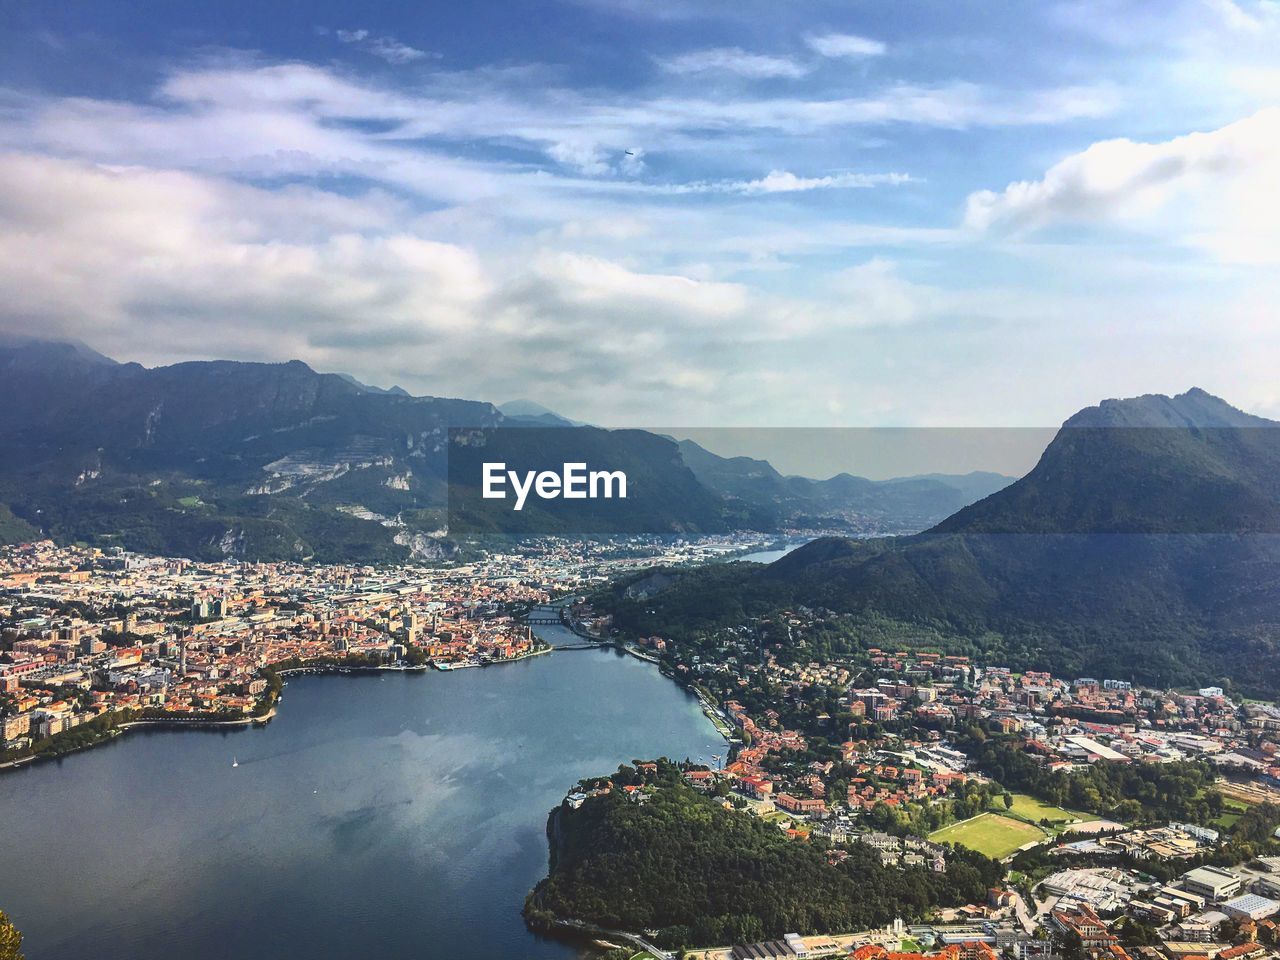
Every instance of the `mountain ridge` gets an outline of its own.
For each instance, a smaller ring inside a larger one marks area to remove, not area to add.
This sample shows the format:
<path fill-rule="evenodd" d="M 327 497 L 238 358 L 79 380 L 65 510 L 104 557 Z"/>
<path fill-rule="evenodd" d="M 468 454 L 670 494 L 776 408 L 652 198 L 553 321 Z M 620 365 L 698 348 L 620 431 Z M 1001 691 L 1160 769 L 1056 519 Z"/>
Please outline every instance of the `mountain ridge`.
<path fill-rule="evenodd" d="M 981 653 L 1018 668 L 1050 668 L 1065 674 L 1115 676 L 1172 685 L 1224 678 L 1258 691 L 1280 688 L 1280 434 L 1274 422 L 1243 413 L 1202 390 L 1170 397 L 1151 396 L 1100 404 L 1068 419 L 1029 474 L 917 535 L 879 539 L 819 538 L 763 568 L 738 570 L 709 585 L 696 574 L 673 577 L 672 585 L 633 604 L 621 603 L 614 617 L 624 628 L 654 633 L 673 622 L 667 610 L 695 611 L 702 629 L 715 629 L 749 609 L 824 608 L 866 623 L 894 622 L 906 633 L 945 638 L 957 651 Z"/>
<path fill-rule="evenodd" d="M 628 463 L 648 484 L 632 518 L 599 515 L 611 531 L 691 533 L 827 524 L 839 510 L 862 510 L 865 523 L 921 529 L 947 509 L 918 510 L 902 486 L 886 485 L 886 504 L 872 504 L 858 477 L 819 482 L 790 477 L 785 484 L 831 486 L 820 503 L 797 499 L 804 509 L 784 509 L 767 498 L 753 501 L 688 476 L 673 440 L 649 442 L 630 433 L 582 426 L 530 402 L 508 404 L 509 417 L 488 402 L 409 394 L 401 388 L 374 388 L 346 374 L 318 372 L 300 360 L 266 363 L 219 360 L 191 361 L 151 368 L 113 360 L 83 345 L 12 336 L 0 340 L 0 503 L 14 514 L 0 529 L 7 540 L 39 528 L 57 539 L 200 557 L 385 561 L 437 555 L 452 546 L 441 537 L 448 499 L 447 449 L 450 427 L 573 428 L 540 434 L 551 460 L 579 461 L 575 448 L 588 440 L 604 462 Z M 565 532 L 566 517 L 553 510 L 531 510 L 518 529 L 527 534 Z M 944 484 L 925 479 L 922 489 L 952 506 L 958 495 Z"/>

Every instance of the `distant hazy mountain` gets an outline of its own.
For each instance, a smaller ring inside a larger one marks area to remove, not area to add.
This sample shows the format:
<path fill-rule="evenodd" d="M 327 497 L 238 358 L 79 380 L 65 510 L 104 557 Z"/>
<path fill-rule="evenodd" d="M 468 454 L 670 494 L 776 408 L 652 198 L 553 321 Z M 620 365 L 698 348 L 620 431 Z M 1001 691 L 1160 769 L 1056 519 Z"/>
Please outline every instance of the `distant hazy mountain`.
<path fill-rule="evenodd" d="M 534 401 L 526 399 L 517 399 L 499 405 L 498 409 L 508 420 L 538 426 L 587 426 L 583 422 L 569 419 Z"/>
<path fill-rule="evenodd" d="M 366 392 L 378 394 L 386 394 L 404 397 L 408 397 L 413 396 L 407 391 L 398 385 L 394 385 L 389 388 L 383 388 L 363 383 L 349 374 L 338 372 L 333 375 L 335 375 Z"/>
<path fill-rule="evenodd" d="M 801 603 L 938 629 L 1013 665 L 1168 682 L 1228 677 L 1255 690 L 1280 687 L 1280 424 L 1243 413 L 1199 389 L 1175 397 L 1153 396 L 1105 402 L 1068 419 L 1030 474 L 916 536 L 882 540 L 819 539 L 765 568 L 738 572 L 736 586 L 717 585 L 716 601 L 726 610 L 741 609 L 746 598 L 768 597 L 777 605 Z M 707 591 L 694 577 L 644 601 L 656 617 Z"/>
<path fill-rule="evenodd" d="M 940 521 L 958 509 L 1007 486 L 1015 479 L 987 471 L 960 475 L 935 474 L 876 481 L 843 473 L 822 481 L 779 473 L 768 461 L 742 457 L 725 458 L 714 454 L 689 439 L 678 443 L 685 462 L 704 485 L 726 496 L 737 498 L 752 506 L 774 511 L 782 523 L 808 520 L 807 526 L 842 527 L 886 533 L 918 532 Z"/>

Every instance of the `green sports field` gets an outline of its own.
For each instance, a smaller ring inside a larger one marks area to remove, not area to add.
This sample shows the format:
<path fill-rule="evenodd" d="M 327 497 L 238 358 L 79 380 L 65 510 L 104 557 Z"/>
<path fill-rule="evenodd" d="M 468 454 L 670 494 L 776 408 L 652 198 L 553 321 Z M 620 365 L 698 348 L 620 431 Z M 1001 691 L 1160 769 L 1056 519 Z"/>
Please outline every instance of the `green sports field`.
<path fill-rule="evenodd" d="M 1088 820 L 1097 818 L 1085 813 L 1077 812 L 1050 805 L 1040 800 L 1025 794 L 1013 794 L 1013 805 L 1009 812 L 1013 816 L 1037 823 L 1042 819 L 1046 818 L 1052 821 Z"/>
<path fill-rule="evenodd" d="M 930 835 L 930 840 L 959 844 L 996 859 L 1007 856 L 1026 843 L 1042 839 L 1047 835 L 1040 828 L 1016 819 L 992 813 L 984 813 L 972 819 L 945 827 Z"/>
<path fill-rule="evenodd" d="M 1249 808 L 1248 804 L 1236 798 L 1223 797 L 1223 812 L 1213 820 L 1213 825 L 1223 829 L 1230 829 Z"/>

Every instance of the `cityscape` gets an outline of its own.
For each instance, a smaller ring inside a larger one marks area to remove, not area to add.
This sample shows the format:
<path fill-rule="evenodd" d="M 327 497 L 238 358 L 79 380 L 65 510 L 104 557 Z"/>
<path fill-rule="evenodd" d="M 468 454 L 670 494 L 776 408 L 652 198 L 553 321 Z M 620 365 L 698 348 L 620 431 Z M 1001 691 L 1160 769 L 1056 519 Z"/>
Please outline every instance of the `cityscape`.
<path fill-rule="evenodd" d="M 4 706 L 2 746 L 7 763 L 24 763 L 46 752 L 59 753 L 63 735 L 83 727 L 99 737 L 120 732 L 120 721 L 223 723 L 265 722 L 274 714 L 282 676 L 326 669 L 460 669 L 512 661 L 550 651 L 527 624 L 524 613 L 600 583 L 612 573 L 639 565 L 637 557 L 611 558 L 616 548 L 560 542 L 440 570 L 423 567 L 386 569 L 233 562 L 213 564 L 37 543 L 0 549 L 0 629 L 5 639 L 0 685 Z M 736 542 L 680 545 L 647 551 L 647 562 L 677 563 L 749 549 L 751 539 Z M 563 606 L 548 610 L 558 620 Z"/>
<path fill-rule="evenodd" d="M 266 725 L 289 706 L 279 695 L 288 678 L 305 674 L 493 667 L 541 654 L 572 657 L 582 647 L 613 647 L 641 659 L 696 695 L 724 741 L 721 755 L 679 762 L 677 783 L 658 775 L 671 761 L 639 758 L 618 777 L 591 780 L 568 792 L 563 803 L 571 811 L 615 795 L 642 807 L 666 790 L 692 790 L 738 817 L 757 819 L 790 844 L 816 846 L 833 866 L 861 846 L 884 868 L 946 875 L 953 852 L 964 847 L 1000 863 L 1000 879 L 978 901 L 938 909 L 931 919 L 897 917 L 884 929 L 794 932 L 767 942 L 690 946 L 682 955 L 702 960 L 847 955 L 865 960 L 1068 956 L 1070 950 L 1122 958 L 1262 957 L 1273 948 L 1280 905 L 1280 854 L 1267 852 L 1280 832 L 1280 706 L 1229 696 L 1222 688 L 1152 689 L 1123 678 L 1065 677 L 926 650 L 867 647 L 862 653 L 807 660 L 808 640 L 831 628 L 831 615 L 803 608 L 779 612 L 788 643 L 769 645 L 774 619 L 745 622 L 690 644 L 655 635 L 623 638 L 592 601 L 604 585 L 653 566 L 723 565 L 768 543 L 745 536 L 656 543 L 650 538 L 596 545 L 549 538 L 471 563 L 382 568 L 251 562 L 210 563 L 37 542 L 0 551 L 0 670 L 4 763 L 12 767 L 93 747 L 138 725 Z M 618 931 L 568 918 L 560 922 L 611 948 L 672 956 L 645 931 Z M 1136 772 L 1118 796 L 1100 792 L 1079 772 L 1111 766 Z M 579 644 L 549 645 L 537 636 L 538 624 L 559 622 Z M 1161 784 L 1162 770 L 1189 776 L 1192 786 Z M 1025 769 L 1007 767 L 993 746 L 1012 752 Z M 1242 822 L 1250 825 L 1249 841 L 1234 837 Z"/>
<path fill-rule="evenodd" d="M 476 0 L 470 3 L 316 0 L 0 0 L 0 960 L 1280 960 L 1280 0 Z"/>

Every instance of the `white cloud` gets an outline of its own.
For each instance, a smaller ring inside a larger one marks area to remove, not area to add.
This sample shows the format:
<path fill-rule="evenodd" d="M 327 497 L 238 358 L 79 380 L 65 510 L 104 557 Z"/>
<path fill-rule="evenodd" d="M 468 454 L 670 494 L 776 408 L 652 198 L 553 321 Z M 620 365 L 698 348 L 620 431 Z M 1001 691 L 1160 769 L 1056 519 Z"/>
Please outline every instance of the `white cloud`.
<path fill-rule="evenodd" d="M 602 175 L 608 173 L 613 169 L 608 152 L 597 144 L 586 142 L 558 142 L 550 145 L 547 150 L 547 155 L 558 163 L 588 175 Z"/>
<path fill-rule="evenodd" d="M 809 72 L 807 67 L 786 57 L 751 53 L 735 47 L 697 50 L 670 57 L 656 59 L 659 66 L 668 73 L 679 74 L 725 73 L 752 79 L 783 78 L 800 78 Z"/>
<path fill-rule="evenodd" d="M 499 166 L 446 153 L 447 145 L 480 141 L 529 146 L 558 160 L 577 157 L 579 167 L 598 168 L 602 157 L 592 151 L 663 150 L 702 154 L 728 131 L 745 136 L 765 132 L 795 136 L 863 125 L 908 124 L 956 129 L 1054 123 L 1106 115 L 1117 107 L 1117 93 L 1105 84 L 1009 92 L 963 81 L 929 86 L 896 83 L 853 98 L 659 96 L 589 94 L 521 81 L 495 87 L 488 81 L 443 74 L 408 93 L 352 79 L 336 71 L 299 63 L 234 62 L 174 71 L 160 86 L 157 106 L 80 98 L 25 99 L 0 134 L 14 147 L 42 147 L 99 159 L 199 163 L 214 169 L 262 175 L 271 163 L 296 176 L 308 162 L 323 172 L 356 174 L 394 169 L 399 186 L 418 174 L 415 164 L 429 165 L 429 175 L 419 179 L 441 193 L 467 170 L 490 189 Z"/>
<path fill-rule="evenodd" d="M 394 65 L 401 65 L 425 59 L 434 56 L 427 51 L 416 48 L 404 43 L 389 35 L 378 35 L 362 28 L 353 30 L 338 29 L 333 33 L 341 42 L 355 46 Z"/>
<path fill-rule="evenodd" d="M 617 124 L 632 130 L 727 131 L 773 131 L 794 135 L 826 132 L 854 126 L 901 124 L 950 129 L 1038 125 L 1105 116 L 1116 110 L 1119 100 L 1116 90 L 1104 84 L 1007 93 L 965 81 L 929 86 L 898 83 L 864 96 L 831 99 L 783 97 L 721 101 L 698 98 L 666 98 L 596 110 L 595 118 L 606 129 Z"/>
<path fill-rule="evenodd" d="M 898 185 L 911 182 L 915 179 L 910 174 L 896 172 L 880 173 L 856 173 L 850 172 L 814 177 L 803 177 L 784 170 L 775 170 L 758 179 L 742 180 L 703 181 L 684 184 L 660 185 L 653 187 L 656 191 L 676 194 L 687 193 L 716 193 L 750 195 L 802 192 L 827 189 L 867 188 L 884 185 Z"/>
<path fill-rule="evenodd" d="M 342 369 L 419 388 L 483 398 L 507 395 L 556 375 L 652 404 L 671 390 L 711 385 L 732 359 L 734 337 L 762 323 L 754 315 L 755 295 L 741 284 L 695 279 L 672 272 L 654 272 L 597 256 L 533 245 L 507 258 L 406 230 L 394 200 L 375 194 L 350 199 L 306 187 L 271 190 L 185 173 L 137 168 L 113 169 L 31 155 L 2 154 L 0 177 L 9 187 L 0 200 L 0 329 L 81 338 L 112 354 L 153 362 L 218 355 L 259 359 L 301 358 L 323 369 Z M 700 325 L 715 349 L 697 356 L 684 341 Z"/>
<path fill-rule="evenodd" d="M 740 315 L 750 303 L 746 288 L 739 284 L 696 280 L 685 276 L 666 274 L 642 273 L 600 258 L 572 253 L 544 253 L 535 263 L 534 269 L 539 276 L 554 283 L 560 301 L 567 304 L 596 305 L 619 300 L 654 307 L 676 309 L 689 321 L 699 317 L 720 318 Z"/>
<path fill-rule="evenodd" d="M 806 37 L 807 45 L 820 55 L 829 58 L 864 58 L 881 56 L 887 52 L 887 45 L 881 41 L 857 35 L 837 33 L 826 34 Z"/>
<path fill-rule="evenodd" d="M 0 154 L 0 179 L 10 187 L 0 195 L 0 329 L 80 338 L 111 354 L 152 363 L 215 356 L 277 360 L 298 357 L 321 369 L 348 370 L 371 382 L 399 382 L 416 391 L 485 398 L 535 393 L 553 400 L 572 394 L 600 420 L 721 411 L 726 392 L 742 388 L 732 404 L 763 404 L 762 388 L 738 382 L 761 363 L 794 369 L 771 353 L 798 336 L 823 338 L 834 329 L 908 323 L 890 270 L 858 279 L 857 317 L 850 316 L 850 286 L 828 300 L 781 297 L 741 283 L 558 247 L 562 244 L 631 244 L 652 235 L 648 222 L 586 223 L 497 251 L 437 239 L 407 216 L 401 200 L 377 192 L 351 197 L 299 185 L 270 189 L 197 174 L 132 166 L 111 168 L 29 154 Z"/>
<path fill-rule="evenodd" d="M 863 188 L 886 184 L 897 185 L 910 182 L 913 177 L 904 173 L 865 174 L 855 173 L 845 173 L 816 177 L 800 177 L 788 171 L 775 170 L 760 179 L 739 184 L 740 193 L 784 193 L 836 188 Z"/>
<path fill-rule="evenodd" d="M 843 315 L 849 323 L 905 324 L 917 321 L 927 314 L 937 310 L 945 299 L 936 290 L 905 280 L 899 275 L 896 264 L 889 260 L 877 257 L 836 274 L 830 283 L 843 305 Z"/>
<path fill-rule="evenodd" d="M 1266 29 L 1266 19 L 1268 12 L 1266 8 L 1253 12 L 1245 10 L 1242 6 L 1232 0 L 1204 0 L 1207 6 L 1221 17 L 1224 23 L 1232 29 L 1253 33 L 1259 32 Z"/>
<path fill-rule="evenodd" d="M 416 48 L 428 34 L 387 37 L 351 22 L 342 37 L 327 33 L 333 63 L 309 64 L 226 50 L 161 63 L 162 83 L 134 101 L 0 90 L 0 147 L 43 154 L 0 161 L 0 326 L 78 336 L 123 358 L 163 361 L 231 353 L 242 358 L 299 358 L 381 383 L 479 398 L 531 395 L 602 423 L 667 417 L 669 422 L 814 422 L 830 404 L 833 419 L 1055 420 L 1097 396 L 1203 386 L 1274 401 L 1276 273 L 1215 261 L 1266 260 L 1277 250 L 1276 160 L 1266 122 L 1227 123 L 1276 102 L 1280 8 L 1273 0 L 1064 0 L 1015 12 L 977 3 L 966 17 L 903 31 L 772 7 L 769 36 L 749 29 L 765 8 L 752 0 L 679 0 L 686 24 L 645 23 L 621 57 L 671 52 L 662 68 L 600 71 L 597 58 L 448 70 Z M 966 222 L 932 215 L 961 201 L 976 170 L 996 192 L 974 195 Z M 908 170 L 929 185 L 854 195 L 852 189 L 906 184 Z M 1085 224 L 1022 244 L 1017 237 L 1059 224 Z M 1082 151 L 1048 171 L 1044 150 Z M 649 16 L 669 16 L 673 5 L 633 2 Z M 1173 135 L 1199 129 L 1207 144 Z M 870 69 L 893 57 L 893 76 Z"/>
<path fill-rule="evenodd" d="M 1168 0 L 1155 4 L 1134 0 L 1060 0 L 1050 8 L 1052 18 L 1067 27 L 1122 47 L 1162 46 L 1187 50 L 1216 46 L 1223 41 L 1238 41 L 1280 26 L 1280 14 L 1273 0 Z"/>
<path fill-rule="evenodd" d="M 1133 119 L 1147 129 L 1155 122 L 1164 130 L 1181 126 L 1188 129 L 1216 126 L 1276 103 L 1274 74 L 1280 49 L 1280 5 L 1272 0 L 1163 0 L 1157 4 L 1141 0 L 1056 0 L 1048 7 L 1050 20 L 1064 28 L 1060 42 L 1071 48 L 1078 34 L 1102 44 L 1087 57 L 1094 70 L 1105 73 L 1134 92 L 1134 100 L 1143 106 Z"/>
<path fill-rule="evenodd" d="M 432 236 L 435 219 L 408 216 L 399 199 L 376 192 L 346 197 L 309 186 L 265 188 L 208 176 L 138 167 L 110 168 L 38 155 L 0 156 L 0 328 L 50 336 L 75 336 L 115 356 L 152 363 L 217 356 L 274 360 L 298 357 L 321 369 L 350 371 L 367 382 L 402 384 L 417 392 L 488 399 L 529 394 L 598 422 L 616 424 L 862 422 L 868 416 L 902 424 L 922 415 L 939 422 L 1036 422 L 1107 395 L 1146 389 L 1185 389 L 1170 343 L 1196 329 L 1206 308 L 1218 322 L 1213 338 L 1195 345 L 1205 387 L 1225 389 L 1241 353 L 1255 353 L 1259 366 L 1232 396 L 1273 395 L 1271 329 L 1264 321 L 1273 285 L 1260 284 L 1243 333 L 1238 307 L 1215 293 L 1199 306 L 1173 285 L 1143 290 L 1140 303 L 1089 295 L 1095 267 L 1072 251 L 1065 262 L 1079 297 L 1068 302 L 1042 291 L 961 291 L 910 279 L 901 265 L 878 255 L 794 296 L 655 263 L 665 249 L 660 243 L 643 258 L 589 252 L 594 245 L 616 242 L 621 250 L 673 233 L 672 223 L 698 225 L 687 241 L 692 247 L 789 249 L 806 240 L 824 251 L 841 242 L 893 243 L 893 232 L 842 238 L 743 215 L 757 235 L 726 236 L 724 224 L 637 219 L 580 224 L 495 250 Z M 1050 399 L 1010 411 L 1009 390 L 1039 397 L 1037 383 Z M 1097 377 L 1087 383 L 1059 373 L 1090 361 Z M 911 273 L 933 276 L 933 260 L 916 262 Z M 907 401 L 900 392 L 905 377 L 919 387 Z M 1015 385 L 990 395 L 992 378 Z M 1144 331 L 1133 316 L 1159 317 Z M 832 398 L 845 413 L 825 413 Z"/>
<path fill-rule="evenodd" d="M 418 338 L 466 329 L 490 285 L 474 252 L 399 230 L 387 202 L 375 197 L 358 201 L 308 189 L 270 191 L 179 173 L 132 168 L 107 170 L 31 156 L 4 155 L 0 160 L 3 179 L 13 187 L 0 207 L 0 287 L 5 294 L 4 316 L 93 340 L 126 341 L 138 352 L 179 348 L 186 337 L 200 342 L 208 325 L 217 324 L 217 343 L 278 355 L 291 349 L 315 355 L 315 344 L 367 332 L 373 340 L 395 334 Z"/>
<path fill-rule="evenodd" d="M 1269 108 L 1213 131 L 1192 133 L 1154 144 L 1122 139 L 1101 141 L 1052 165 L 1040 180 L 1014 182 L 999 192 L 984 190 L 968 196 L 965 223 L 975 230 L 1024 233 L 1065 223 L 1126 224 L 1210 249 L 1227 260 L 1270 261 L 1280 252 L 1280 198 L 1275 189 L 1276 170 L 1280 169 L 1280 108 Z"/>
<path fill-rule="evenodd" d="M 803 144 L 793 138 L 869 125 L 910 124 L 954 129 L 1056 122 L 1104 113 L 1115 105 L 1107 88 L 1068 88 L 1008 94 L 970 83 L 920 87 L 899 84 L 851 98 L 655 98 L 572 91 L 505 75 L 431 74 L 410 90 L 358 80 L 338 70 L 297 63 L 261 63 L 244 55 L 224 54 L 217 61 L 167 75 L 152 102 L 137 103 L 65 97 L 11 99 L 0 131 L 0 149 L 34 150 L 101 163 L 165 167 L 252 180 L 275 179 L 320 183 L 338 177 L 413 194 L 432 204 L 483 206 L 510 225 L 594 217 L 608 195 L 617 200 L 699 193 L 725 196 L 869 185 L 864 175 L 801 176 L 774 165 L 776 173 L 758 180 L 746 175 L 685 189 L 653 181 L 649 171 L 717 159 L 720 169 L 731 170 L 749 160 L 774 164 Z"/>

